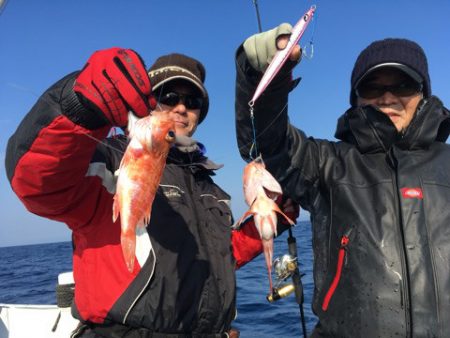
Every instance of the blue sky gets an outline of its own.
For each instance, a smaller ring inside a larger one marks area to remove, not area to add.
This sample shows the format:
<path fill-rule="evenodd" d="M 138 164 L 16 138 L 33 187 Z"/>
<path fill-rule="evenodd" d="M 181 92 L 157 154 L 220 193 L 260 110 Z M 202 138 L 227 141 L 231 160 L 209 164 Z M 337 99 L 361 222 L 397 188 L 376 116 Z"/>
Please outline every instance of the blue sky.
<path fill-rule="evenodd" d="M 67 1 L 49 0 L 41 1 L 9 0 L 0 17 L 0 121 L 2 128 L 0 136 L 0 159 L 4 162 L 7 140 L 41 93 L 59 78 L 82 67 L 92 52 L 96 50 L 116 46 L 131 48 L 139 52 L 148 66 L 160 55 L 172 52 L 181 52 L 200 59 L 208 70 L 206 83 L 211 99 L 209 114 L 194 136 L 206 145 L 210 159 L 226 165 L 218 174 L 216 180 L 233 197 L 232 206 L 236 219 L 246 210 L 242 189 L 242 171 L 245 164 L 238 155 L 234 123 L 234 54 L 237 46 L 247 37 L 258 30 L 253 0 L 131 1 L 105 0 L 87 0 Z M 448 23 L 450 4 L 449 0 L 381 0 L 377 1 L 343 0 L 302 1 L 298 0 L 258 0 L 263 30 L 269 29 L 283 22 L 294 24 L 311 5 L 317 5 L 316 17 L 299 44 L 307 44 L 314 30 L 314 55 L 312 59 L 304 59 L 293 75 L 303 77 L 302 82 L 290 96 L 290 121 L 313 137 L 333 139 L 337 118 L 348 108 L 349 80 L 354 61 L 361 50 L 374 40 L 390 37 L 403 37 L 415 40 L 423 47 L 428 57 L 433 93 L 441 98 L 448 106 L 450 102 L 450 27 Z M 20 245 L 70 240 L 70 233 L 63 224 L 55 223 L 31 214 L 24 208 L 11 189 L 2 163 L 0 170 L 0 207 L 2 218 L 0 222 L 0 246 Z M 308 218 L 307 212 L 303 212 L 301 218 Z"/>

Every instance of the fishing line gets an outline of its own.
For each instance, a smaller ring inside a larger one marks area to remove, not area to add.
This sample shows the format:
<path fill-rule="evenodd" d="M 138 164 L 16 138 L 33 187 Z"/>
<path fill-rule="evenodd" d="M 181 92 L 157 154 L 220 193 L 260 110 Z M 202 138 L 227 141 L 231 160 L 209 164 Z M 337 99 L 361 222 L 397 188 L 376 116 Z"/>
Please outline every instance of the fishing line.
<path fill-rule="evenodd" d="M 248 156 L 253 160 L 258 153 L 257 149 L 256 130 L 254 113 L 253 108 L 256 101 L 267 88 L 283 66 L 299 42 L 311 20 L 312 21 L 316 7 L 314 4 L 296 23 L 292 28 L 287 45 L 282 49 L 278 49 L 264 73 L 257 86 L 253 95 L 248 104 L 253 134 L 253 143 L 250 148 Z M 256 0 L 254 0 L 255 7 L 259 16 L 259 13 Z"/>
<path fill-rule="evenodd" d="M 288 42 L 285 48 L 277 52 L 262 77 L 257 87 L 253 96 L 249 102 L 249 112 L 252 125 L 253 136 L 252 144 L 249 151 L 249 157 L 253 160 L 253 153 L 257 153 L 257 149 L 256 128 L 254 118 L 254 104 L 258 97 L 262 94 L 284 64 L 295 47 L 299 43 L 300 39 L 313 17 L 316 7 L 314 4 L 294 26 Z M 292 233 L 292 229 L 289 228 L 287 241 L 290 255 L 295 258 L 296 264 L 291 276 L 296 298 L 296 301 L 299 306 L 300 312 L 300 317 L 303 335 L 306 338 L 307 336 L 306 324 L 303 307 L 303 287 L 297 261 L 297 249 L 296 240 Z M 285 110 L 287 107 L 287 101 L 286 104 L 263 131 L 259 134 L 260 136 L 265 133 Z M 311 58 L 313 53 L 313 34 L 310 41 L 311 52 L 311 56 L 309 57 L 306 51 L 306 46 L 302 51 L 302 55 L 304 54 L 307 58 Z M 259 22 L 259 13 L 256 0 L 253 0 L 256 8 Z M 268 297 L 274 299 L 274 289 Z"/>
<path fill-rule="evenodd" d="M 252 126 L 253 140 L 252 144 L 249 150 L 249 154 L 248 154 L 250 159 L 253 160 L 258 156 L 256 137 L 256 128 L 255 123 L 253 105 L 254 107 L 254 102 L 250 102 L 252 103 L 249 103 L 249 109 Z M 258 26 L 258 30 L 260 34 L 262 30 L 260 15 L 259 9 L 258 2 L 257 0 L 253 0 L 253 3 L 255 8 Z M 255 154 L 255 156 L 252 155 Z"/>
<path fill-rule="evenodd" d="M 0 15 L 1 15 L 6 7 L 6 6 L 8 2 L 8 0 L 0 0 Z"/>
<path fill-rule="evenodd" d="M 38 94 L 32 90 L 28 87 L 19 84 L 13 83 L 6 83 L 6 85 L 14 89 L 29 93 L 33 96 L 38 98 L 51 105 L 52 103 L 50 100 Z M 124 155 L 124 151 L 106 143 L 104 140 L 101 140 L 93 136 L 88 134 L 88 132 L 83 131 L 84 135 L 92 139 L 98 143 L 100 143 L 109 148 Z M 167 71 L 163 80 L 163 84 L 160 91 L 159 96 L 156 100 L 157 101 L 157 105 L 154 110 L 163 111 L 159 101 L 163 92 L 163 89 L 165 85 L 165 80 L 168 75 Z M 117 127 L 111 127 L 111 129 L 107 137 L 107 138 L 111 137 L 115 137 L 120 134 L 117 133 Z M 0 0 L 0 13 L 5 8 L 7 1 L 5 0 L 4 1 Z M 124 145 L 127 141 L 117 138 L 118 142 L 122 142 Z M 150 116 L 152 111 L 150 111 Z M 125 135 L 127 138 L 129 136 Z"/>
<path fill-rule="evenodd" d="M 21 90 L 21 91 L 30 93 L 32 96 L 37 97 L 44 102 L 45 102 L 50 105 L 54 104 L 50 100 L 43 96 L 39 95 L 28 87 L 19 84 L 11 83 L 7 83 L 7 85 L 17 90 Z M 97 138 L 93 136 L 88 134 L 88 132 L 83 130 L 83 134 L 88 137 L 92 139 L 98 143 L 100 143 L 109 148 L 115 151 L 123 154 L 124 152 L 122 150 L 108 144 L 104 141 Z M 108 135 L 115 133 L 116 127 L 112 127 Z M 119 139 L 117 140 L 120 142 L 126 143 L 126 141 L 123 141 Z"/>

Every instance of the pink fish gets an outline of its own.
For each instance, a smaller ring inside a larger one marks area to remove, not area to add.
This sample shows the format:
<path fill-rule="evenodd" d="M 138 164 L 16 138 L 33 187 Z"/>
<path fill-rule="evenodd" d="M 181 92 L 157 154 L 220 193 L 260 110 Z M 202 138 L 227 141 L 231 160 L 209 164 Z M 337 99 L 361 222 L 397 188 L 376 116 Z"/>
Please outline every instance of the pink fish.
<path fill-rule="evenodd" d="M 277 213 L 283 216 L 292 226 L 296 224 L 287 216 L 283 212 L 269 195 L 274 198 L 282 194 L 282 190 L 279 184 L 271 174 L 266 169 L 261 157 L 259 157 L 245 166 L 243 179 L 244 183 L 244 191 L 245 199 L 250 208 L 241 218 L 239 222 L 240 223 L 249 216 L 253 216 L 255 225 L 259 233 L 262 240 L 263 249 L 269 276 L 270 293 L 273 287 L 271 274 L 273 253 L 273 237 L 277 235 Z"/>
<path fill-rule="evenodd" d="M 119 173 L 113 207 L 113 219 L 115 223 L 120 213 L 121 229 L 121 244 L 126 266 L 131 273 L 134 269 L 136 240 L 136 227 L 145 228 L 150 219 L 152 205 L 165 165 L 167 156 L 171 145 L 175 140 L 175 126 L 174 121 L 151 115 L 136 121 L 130 132 L 131 139 L 120 164 Z"/>
<path fill-rule="evenodd" d="M 278 182 L 274 179 L 272 175 L 265 169 L 265 165 L 260 155 L 256 159 L 246 165 L 244 169 L 243 184 L 245 201 L 249 207 L 255 200 L 259 191 L 261 188 L 268 193 L 270 197 L 275 198 L 282 194 L 282 189 Z"/>

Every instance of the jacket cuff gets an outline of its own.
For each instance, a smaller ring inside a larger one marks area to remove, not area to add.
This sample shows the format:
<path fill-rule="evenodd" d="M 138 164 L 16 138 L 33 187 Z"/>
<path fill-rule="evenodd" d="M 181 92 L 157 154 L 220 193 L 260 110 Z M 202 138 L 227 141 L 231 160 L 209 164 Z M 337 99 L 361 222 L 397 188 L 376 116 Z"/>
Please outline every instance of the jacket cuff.
<path fill-rule="evenodd" d="M 71 80 L 68 81 L 63 91 L 61 100 L 62 114 L 76 124 L 84 128 L 91 130 L 99 129 L 108 125 L 108 120 L 104 116 L 97 112 L 93 110 L 88 109 L 81 103 L 79 98 L 77 94 L 73 91 L 73 86 L 75 79 L 75 73 Z"/>

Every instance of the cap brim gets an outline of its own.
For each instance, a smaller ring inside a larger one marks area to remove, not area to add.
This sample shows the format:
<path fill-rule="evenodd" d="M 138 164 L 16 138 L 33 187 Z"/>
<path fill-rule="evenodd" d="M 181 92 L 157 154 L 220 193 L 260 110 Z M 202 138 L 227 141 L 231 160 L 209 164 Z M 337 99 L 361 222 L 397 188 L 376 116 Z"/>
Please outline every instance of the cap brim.
<path fill-rule="evenodd" d="M 191 78 L 186 76 L 180 75 L 175 75 L 166 78 L 159 82 L 157 82 L 159 83 L 152 88 L 155 89 L 162 87 L 165 84 L 174 80 L 184 80 L 194 85 L 199 90 L 203 97 L 207 97 L 207 94 L 204 87 L 200 84 L 195 81 Z"/>
<path fill-rule="evenodd" d="M 364 79 L 370 74 L 376 70 L 387 67 L 395 68 L 400 70 L 406 74 L 419 83 L 423 83 L 424 79 L 415 71 L 411 68 L 405 65 L 397 63 L 390 62 L 388 63 L 383 63 L 372 67 L 366 71 L 356 83 L 354 87 L 356 89 L 363 79 Z"/>

